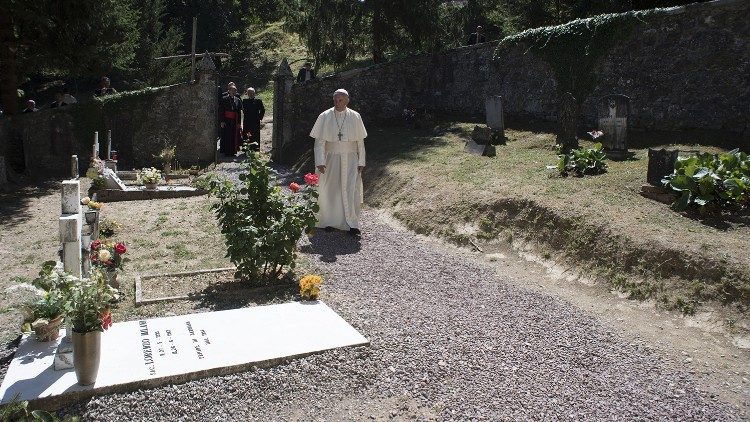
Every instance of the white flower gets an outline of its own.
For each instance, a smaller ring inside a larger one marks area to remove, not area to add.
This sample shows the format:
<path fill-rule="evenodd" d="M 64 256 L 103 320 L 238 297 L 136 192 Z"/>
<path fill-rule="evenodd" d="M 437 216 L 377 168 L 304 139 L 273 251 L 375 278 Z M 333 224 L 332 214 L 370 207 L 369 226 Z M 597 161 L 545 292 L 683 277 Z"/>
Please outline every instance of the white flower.
<path fill-rule="evenodd" d="M 89 197 L 85 197 L 81 200 L 81 204 L 83 205 L 87 205 L 90 201 L 90 198 Z"/>
<path fill-rule="evenodd" d="M 111 257 L 111 255 L 109 251 L 105 249 L 103 249 L 99 251 L 99 259 L 102 261 L 106 261 L 110 259 Z"/>

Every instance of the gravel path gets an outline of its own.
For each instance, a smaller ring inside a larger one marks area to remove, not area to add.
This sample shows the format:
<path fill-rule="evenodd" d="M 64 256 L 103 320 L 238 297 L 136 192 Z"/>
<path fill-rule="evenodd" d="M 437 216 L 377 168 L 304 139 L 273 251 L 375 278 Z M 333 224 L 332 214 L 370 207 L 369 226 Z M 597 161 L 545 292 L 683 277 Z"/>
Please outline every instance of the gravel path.
<path fill-rule="evenodd" d="M 589 316 L 556 298 L 516 288 L 493 275 L 489 269 L 446 252 L 380 220 L 375 212 L 366 211 L 363 216 L 364 235 L 360 243 L 340 232 L 318 234 L 300 250 L 319 265 L 326 278 L 321 298 L 371 341 L 371 346 L 343 349 L 295 360 L 281 366 L 143 391 L 99 397 L 68 409 L 91 420 L 386 420 L 390 419 L 449 420 L 742 420 L 736 410 L 695 389 L 691 378 L 640 345 L 631 344 Z"/>

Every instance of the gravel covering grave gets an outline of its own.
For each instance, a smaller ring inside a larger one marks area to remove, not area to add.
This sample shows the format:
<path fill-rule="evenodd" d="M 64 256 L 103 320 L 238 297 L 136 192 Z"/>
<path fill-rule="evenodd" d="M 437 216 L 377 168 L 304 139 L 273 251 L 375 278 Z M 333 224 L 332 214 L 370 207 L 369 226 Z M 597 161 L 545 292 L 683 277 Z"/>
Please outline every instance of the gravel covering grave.
<path fill-rule="evenodd" d="M 288 362 L 280 366 L 149 390 L 100 397 L 65 409 L 89 420 L 124 420 L 143 421 L 166 420 L 378 420 L 415 418 L 421 420 L 559 420 L 743 420 L 737 410 L 695 389 L 691 377 L 640 344 L 628 343 L 611 329 L 557 298 L 516 288 L 478 264 L 455 256 L 418 239 L 415 235 L 381 222 L 374 212 L 364 212 L 361 243 L 340 232 L 320 232 L 309 242 L 304 239 L 300 250 L 319 265 L 325 276 L 321 298 L 371 341 L 371 346 L 337 350 Z"/>

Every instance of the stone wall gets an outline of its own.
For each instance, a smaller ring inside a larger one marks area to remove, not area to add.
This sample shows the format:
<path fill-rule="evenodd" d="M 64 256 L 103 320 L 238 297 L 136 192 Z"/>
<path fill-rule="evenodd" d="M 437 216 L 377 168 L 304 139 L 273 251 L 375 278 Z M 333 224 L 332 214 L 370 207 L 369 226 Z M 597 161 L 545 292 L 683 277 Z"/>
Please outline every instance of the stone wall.
<path fill-rule="evenodd" d="M 585 124 L 595 125 L 597 99 L 610 94 L 622 94 L 631 97 L 630 127 L 638 131 L 683 131 L 696 129 L 732 132 L 750 138 L 750 2 L 739 0 L 724 0 L 646 12 L 636 16 L 638 23 L 626 37 L 613 43 L 592 69 L 596 81 L 593 89 L 582 102 L 581 111 Z M 512 116 L 549 120 L 555 120 L 558 110 L 557 82 L 552 67 L 540 57 L 529 50 L 529 45 L 522 41 L 518 43 L 500 42 L 490 69 L 487 91 L 503 96 L 506 113 Z"/>
<path fill-rule="evenodd" d="M 112 130 L 113 149 L 118 151 L 119 168 L 140 168 L 157 164 L 153 158 L 165 145 L 176 145 L 177 159 L 181 166 L 204 165 L 214 161 L 216 140 L 218 135 L 218 118 L 217 75 L 212 70 L 200 73 L 199 83 L 183 84 L 125 93 L 54 109 L 46 109 L 38 112 L 0 118 L 0 144 L 7 152 L 9 164 L 35 178 L 70 175 L 70 155 L 78 154 L 82 173 L 90 159 L 95 130 L 99 132 L 100 158 L 105 158 L 107 130 Z"/>
<path fill-rule="evenodd" d="M 613 42 L 591 68 L 594 84 L 581 103 L 582 127 L 595 127 L 596 100 L 608 94 L 624 94 L 631 98 L 630 128 L 635 131 L 713 131 L 730 136 L 744 147 L 750 149 L 750 3 L 745 0 L 719 0 L 712 2 L 638 13 L 633 26 L 622 39 Z M 422 54 L 403 60 L 340 73 L 307 85 L 294 85 L 285 99 L 284 114 L 293 118 L 292 136 L 284 140 L 285 148 L 300 150 L 300 145 L 309 145 L 308 133 L 318 113 L 331 106 L 331 93 L 338 88 L 346 88 L 352 96 L 350 107 L 361 112 L 366 124 L 399 120 L 404 108 L 413 108 L 451 117 L 484 119 L 484 98 L 488 95 L 502 95 L 506 117 L 511 121 L 556 121 L 559 108 L 557 76 L 552 66 L 526 44 L 522 33 L 518 42 L 487 43 L 434 54 Z M 286 154 L 285 161 L 293 161 L 294 154 Z M 548 48 L 557 49 L 552 39 Z"/>

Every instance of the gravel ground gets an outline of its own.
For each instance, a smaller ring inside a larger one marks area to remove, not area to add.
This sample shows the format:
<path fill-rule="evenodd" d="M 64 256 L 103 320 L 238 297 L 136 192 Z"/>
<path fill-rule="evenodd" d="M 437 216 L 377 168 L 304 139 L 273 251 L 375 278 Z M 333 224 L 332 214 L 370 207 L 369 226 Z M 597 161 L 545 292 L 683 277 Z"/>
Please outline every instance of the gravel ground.
<path fill-rule="evenodd" d="M 692 378 L 642 345 L 628 343 L 611 329 L 557 298 L 516 288 L 479 264 L 458 257 L 423 241 L 410 233 L 382 222 L 373 211 L 364 211 L 362 241 L 357 241 L 340 232 L 321 232 L 301 246 L 302 253 L 316 262 L 325 276 L 321 298 L 371 341 L 371 346 L 336 350 L 288 362 L 276 367 L 142 391 L 98 397 L 67 409 L 89 420 L 223 420 L 377 420 L 400 419 L 437 420 L 742 420 L 736 409 L 694 388 Z"/>

